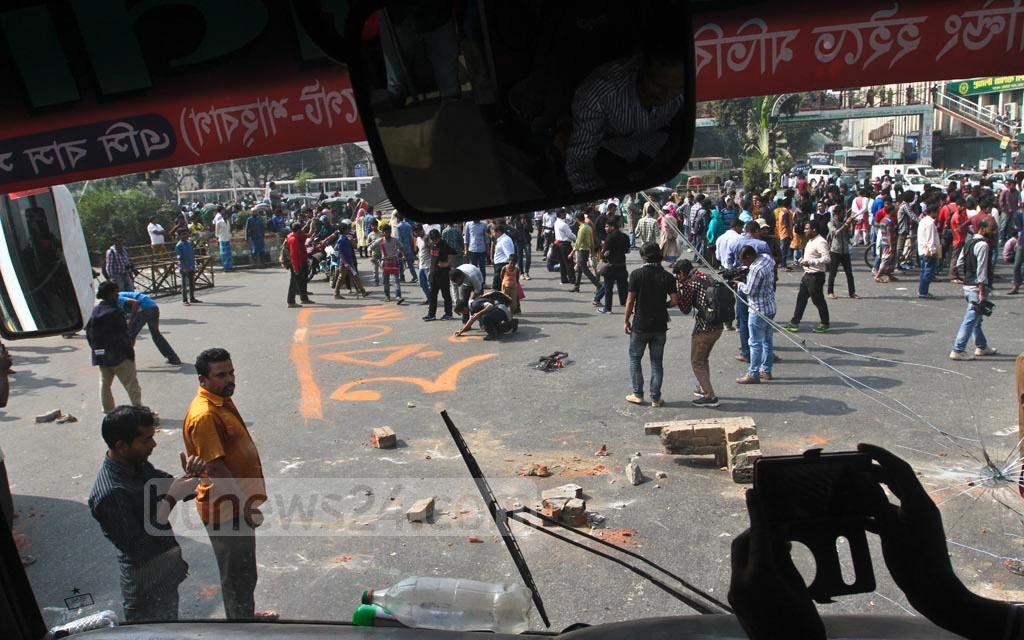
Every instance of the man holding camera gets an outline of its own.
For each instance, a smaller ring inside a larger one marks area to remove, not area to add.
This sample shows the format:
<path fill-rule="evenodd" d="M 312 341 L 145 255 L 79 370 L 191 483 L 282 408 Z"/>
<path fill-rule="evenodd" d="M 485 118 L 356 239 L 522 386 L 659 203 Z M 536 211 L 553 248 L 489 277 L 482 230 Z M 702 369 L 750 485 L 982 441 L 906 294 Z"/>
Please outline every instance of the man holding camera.
<path fill-rule="evenodd" d="M 746 245 L 741 250 L 739 256 L 740 263 L 748 268 L 747 276 L 744 282 L 733 283 L 746 302 L 744 306 L 748 314 L 747 326 L 749 333 L 749 346 L 750 352 L 748 373 L 735 381 L 740 384 L 758 384 L 763 380 L 772 380 L 773 339 L 770 326 L 767 319 L 774 319 L 776 308 L 774 280 L 775 263 L 770 255 L 758 252 L 754 246 Z"/>
<path fill-rule="evenodd" d="M 974 360 L 976 356 L 989 356 L 997 353 L 996 349 L 989 347 L 982 329 L 983 318 L 990 314 L 993 306 L 987 299 L 987 294 L 991 284 L 991 251 L 996 242 L 998 231 L 997 225 L 993 219 L 984 219 L 979 222 L 976 234 L 965 241 L 963 250 L 959 256 L 957 265 L 964 278 L 963 290 L 967 305 L 967 310 L 949 356 L 951 360 L 962 361 Z M 973 356 L 966 353 L 967 344 L 973 334 L 976 349 Z"/>

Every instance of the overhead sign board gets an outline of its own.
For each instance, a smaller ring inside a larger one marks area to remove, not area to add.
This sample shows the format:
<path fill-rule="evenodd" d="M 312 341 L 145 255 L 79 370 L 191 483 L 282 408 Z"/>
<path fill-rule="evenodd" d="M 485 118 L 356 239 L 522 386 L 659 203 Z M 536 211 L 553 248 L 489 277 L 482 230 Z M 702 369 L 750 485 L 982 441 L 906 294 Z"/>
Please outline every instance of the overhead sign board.
<path fill-rule="evenodd" d="M 951 82 L 947 84 L 947 93 L 963 96 L 967 96 L 1018 89 L 1024 89 L 1024 75 L 989 77 Z"/>

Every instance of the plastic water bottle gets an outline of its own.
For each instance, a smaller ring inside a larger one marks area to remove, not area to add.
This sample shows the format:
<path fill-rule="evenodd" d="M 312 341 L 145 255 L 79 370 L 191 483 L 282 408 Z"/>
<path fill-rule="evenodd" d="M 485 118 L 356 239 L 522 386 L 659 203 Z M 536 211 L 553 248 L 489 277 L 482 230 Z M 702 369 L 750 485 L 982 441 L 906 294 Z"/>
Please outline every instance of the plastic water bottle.
<path fill-rule="evenodd" d="M 359 626 L 368 627 L 372 626 L 383 627 L 403 627 L 405 626 L 387 611 L 376 605 L 371 605 L 361 604 L 353 613 L 352 621 L 354 626 Z"/>
<path fill-rule="evenodd" d="M 98 629 L 118 626 L 118 619 L 116 613 L 109 610 L 105 610 L 50 629 L 48 637 L 53 638 L 62 638 L 72 635 Z"/>
<path fill-rule="evenodd" d="M 521 633 L 529 629 L 529 614 L 532 604 L 530 591 L 519 584 L 494 584 L 462 579 L 419 577 L 410 577 L 387 589 L 363 591 L 362 603 L 379 605 L 407 627 L 457 631 L 490 631 L 513 634 Z"/>

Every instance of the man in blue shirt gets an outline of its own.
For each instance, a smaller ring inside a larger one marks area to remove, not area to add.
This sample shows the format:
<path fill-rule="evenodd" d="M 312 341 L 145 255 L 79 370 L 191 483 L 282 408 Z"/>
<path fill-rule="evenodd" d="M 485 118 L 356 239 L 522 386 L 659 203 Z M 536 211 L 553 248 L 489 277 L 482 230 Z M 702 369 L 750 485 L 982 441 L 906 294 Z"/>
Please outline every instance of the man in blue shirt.
<path fill-rule="evenodd" d="M 250 245 L 251 257 L 251 263 L 258 268 L 264 266 L 265 243 L 265 224 L 262 216 L 258 213 L 253 213 L 247 220 L 245 226 L 245 238 Z"/>
<path fill-rule="evenodd" d="M 127 292 L 123 291 L 118 294 L 118 306 L 128 313 L 129 336 L 133 347 L 136 339 L 144 325 L 148 326 L 154 343 L 162 355 L 166 358 L 168 363 L 174 365 L 181 365 L 181 360 L 160 332 L 159 325 L 160 312 L 157 303 L 145 294 L 138 292 Z"/>
<path fill-rule="evenodd" d="M 464 230 L 464 256 L 469 257 L 469 262 L 480 270 L 483 280 L 486 281 L 486 275 L 487 253 L 488 249 L 487 240 L 487 233 L 488 225 L 480 220 L 475 220 L 466 223 Z"/>
<path fill-rule="evenodd" d="M 342 223 L 339 227 L 339 237 L 335 246 L 335 259 L 337 260 L 338 268 L 334 289 L 334 297 L 338 299 L 344 299 L 340 292 L 341 287 L 348 279 L 362 297 L 366 297 L 370 294 L 365 290 L 358 272 L 355 251 L 349 235 L 349 224 Z"/>
<path fill-rule="evenodd" d="M 175 248 L 179 266 L 179 272 L 181 276 L 182 297 L 184 306 L 188 306 L 192 303 L 201 303 L 195 296 L 195 275 L 196 267 L 194 249 L 194 245 L 187 229 L 182 229 L 178 231 L 179 240 Z"/>
<path fill-rule="evenodd" d="M 413 231 L 412 226 L 401 213 L 396 213 L 395 217 L 398 222 L 395 235 L 405 249 L 406 263 L 413 283 L 417 281 L 417 275 L 414 264 L 414 254 Z M 405 282 L 404 274 L 400 274 L 401 281 Z"/>

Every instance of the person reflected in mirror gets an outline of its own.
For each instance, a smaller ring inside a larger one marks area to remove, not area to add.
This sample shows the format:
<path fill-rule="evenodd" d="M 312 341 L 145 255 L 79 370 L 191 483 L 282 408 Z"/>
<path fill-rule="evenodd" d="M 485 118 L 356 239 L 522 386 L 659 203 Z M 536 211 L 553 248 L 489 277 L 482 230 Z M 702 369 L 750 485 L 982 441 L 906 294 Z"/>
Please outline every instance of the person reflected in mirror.
<path fill-rule="evenodd" d="M 510 307 L 513 300 L 501 292 L 497 291 L 488 291 L 475 300 L 470 306 L 471 315 L 463 327 L 453 333 L 454 337 L 460 337 L 478 322 L 484 329 L 486 334 L 482 340 L 489 341 L 495 340 L 504 335 L 517 332 L 519 325 L 519 321 L 513 317 Z"/>
<path fill-rule="evenodd" d="M 682 48 L 671 38 L 651 38 L 642 51 L 598 67 L 578 87 L 572 101 L 572 129 L 566 151 L 566 173 L 572 189 L 577 192 L 589 191 L 620 180 L 642 177 L 646 169 L 657 163 L 666 153 L 676 153 L 670 144 L 672 123 L 686 102 L 683 92 L 688 72 Z"/>
<path fill-rule="evenodd" d="M 186 578 L 189 567 L 182 557 L 181 549 L 168 521 L 171 511 L 178 502 L 193 497 L 206 466 L 202 459 L 179 453 L 183 474 L 176 478 L 154 467 L 149 458 L 156 446 L 154 417 L 147 407 L 118 406 L 104 417 L 101 432 L 108 449 L 88 499 L 89 510 L 105 536 L 116 547 L 125 621 L 129 623 L 176 621 L 179 615 L 178 587 Z"/>
<path fill-rule="evenodd" d="M 857 450 L 873 459 L 871 470 L 856 477 L 856 496 L 870 516 L 868 530 L 879 536 L 886 567 L 912 607 L 937 626 L 969 640 L 991 640 L 997 638 L 1020 638 L 1024 629 L 1024 607 L 1020 603 L 996 601 L 979 596 L 967 589 L 953 568 L 939 509 L 908 463 L 886 450 L 873 445 L 859 444 Z M 825 627 L 803 580 L 793 564 L 787 541 L 775 539 L 765 521 L 756 490 L 747 491 L 747 504 L 751 526 L 732 543 L 732 573 L 728 599 L 749 638 L 754 640 L 784 638 L 819 640 L 827 637 Z M 898 501 L 899 505 L 891 503 L 882 489 L 883 484 Z"/>
<path fill-rule="evenodd" d="M 457 99 L 460 94 L 459 78 L 459 44 L 455 18 L 454 5 L 444 0 L 426 0 L 414 2 L 393 3 L 381 13 L 380 26 L 380 38 L 385 65 L 388 95 L 394 108 L 403 108 L 409 96 L 423 92 L 429 95 L 436 91 L 443 101 Z M 415 59 L 420 55 L 421 48 L 426 50 L 433 76 L 431 87 L 430 80 L 418 76 L 413 72 Z"/>

